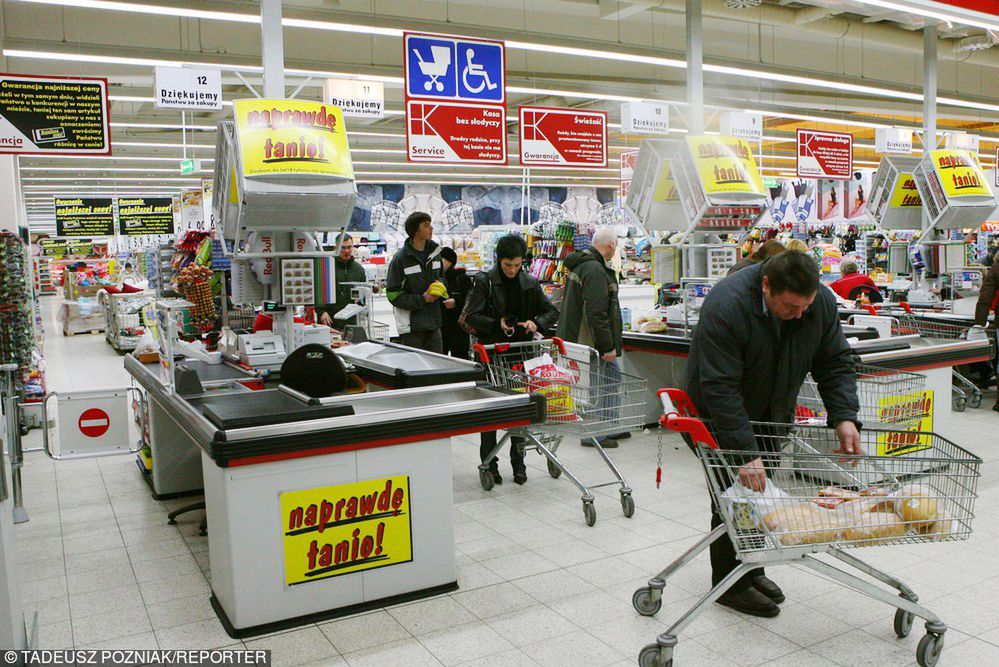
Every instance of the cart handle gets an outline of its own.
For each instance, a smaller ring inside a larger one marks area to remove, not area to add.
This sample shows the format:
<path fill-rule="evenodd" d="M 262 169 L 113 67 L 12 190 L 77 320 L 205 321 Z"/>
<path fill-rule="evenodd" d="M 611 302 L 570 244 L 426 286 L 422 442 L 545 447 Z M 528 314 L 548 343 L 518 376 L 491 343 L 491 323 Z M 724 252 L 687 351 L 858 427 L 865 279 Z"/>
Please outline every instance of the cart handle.
<path fill-rule="evenodd" d="M 657 393 L 663 408 L 663 415 L 659 421 L 662 426 L 666 427 L 666 419 L 671 416 L 690 417 L 699 417 L 699 413 L 689 396 L 684 390 L 673 388 L 661 388 Z"/>
<path fill-rule="evenodd" d="M 899 302 L 899 306 L 908 314 L 912 314 L 913 312 L 912 308 L 910 306 L 907 302 L 901 301 L 903 302 Z"/>
<path fill-rule="evenodd" d="M 873 316 L 877 316 L 877 310 L 874 306 L 870 305 L 862 305 L 863 309 L 867 310 L 868 313 Z"/>
<path fill-rule="evenodd" d="M 489 364 L 489 353 L 486 346 L 477 343 L 473 345 L 473 352 L 482 364 Z M 556 337 L 545 340 L 550 340 L 552 344 L 556 347 L 561 355 L 567 356 L 564 340 Z M 496 352 L 501 354 L 509 351 L 511 347 L 511 343 L 498 343 L 490 347 Z"/>
<path fill-rule="evenodd" d="M 697 418 L 672 415 L 665 417 L 665 423 L 666 427 L 673 431 L 687 434 L 692 442 L 697 446 L 704 445 L 713 450 L 718 450 L 719 446 L 703 421 Z"/>

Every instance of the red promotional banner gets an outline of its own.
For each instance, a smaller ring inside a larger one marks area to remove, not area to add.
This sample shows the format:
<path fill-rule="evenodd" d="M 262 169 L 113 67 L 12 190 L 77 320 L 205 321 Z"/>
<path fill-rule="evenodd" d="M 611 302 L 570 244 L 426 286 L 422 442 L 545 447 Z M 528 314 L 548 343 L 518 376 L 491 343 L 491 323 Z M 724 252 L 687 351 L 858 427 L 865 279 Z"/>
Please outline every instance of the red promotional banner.
<path fill-rule="evenodd" d="M 412 162 L 506 164 L 507 154 L 505 109 L 501 106 L 446 102 L 428 102 L 411 100 L 407 104 L 407 146 L 408 160 Z"/>
<path fill-rule="evenodd" d="M 520 159 L 523 166 L 564 166 L 602 168 L 607 166 L 607 116 L 606 112 L 569 109 L 534 107 L 520 107 Z"/>
<path fill-rule="evenodd" d="M 797 174 L 799 178 L 836 179 L 850 179 L 853 175 L 852 159 L 853 153 L 853 135 L 846 133 L 823 132 L 811 130 L 797 129 Z"/>

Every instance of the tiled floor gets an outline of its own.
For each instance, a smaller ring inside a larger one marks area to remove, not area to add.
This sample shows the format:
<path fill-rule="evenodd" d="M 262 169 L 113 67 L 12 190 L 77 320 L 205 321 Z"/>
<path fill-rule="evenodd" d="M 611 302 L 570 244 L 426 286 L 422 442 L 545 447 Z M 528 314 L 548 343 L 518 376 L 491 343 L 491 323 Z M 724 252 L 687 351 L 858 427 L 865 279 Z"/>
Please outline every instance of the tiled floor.
<path fill-rule="evenodd" d="M 550 479 L 539 456 L 530 455 L 530 481 L 522 488 L 508 481 L 487 494 L 478 485 L 474 440 L 454 441 L 454 488 L 459 592 L 239 643 L 226 635 L 209 605 L 209 565 L 206 539 L 197 536 L 198 513 L 187 515 L 177 527 L 167 526 L 165 513 L 183 501 L 160 503 L 152 500 L 130 457 L 55 464 L 39 453 L 29 454 L 23 478 L 31 521 L 15 528 L 23 569 L 25 610 L 38 613 L 41 647 L 195 648 L 233 646 L 273 649 L 276 664 L 375 666 L 398 665 L 635 665 L 636 654 L 709 587 L 709 567 L 702 557 L 668 585 L 663 609 L 655 619 L 638 616 L 629 603 L 633 591 L 705 531 L 707 503 L 700 464 L 673 436 L 663 438 L 665 482 L 661 491 L 654 488 L 657 436 L 648 434 L 626 441 L 612 455 L 633 487 L 638 510 L 632 519 L 624 519 L 613 487 L 598 491 L 596 527 L 585 527 L 578 496 L 568 481 Z M 908 640 L 896 640 L 892 628 L 893 610 L 803 570 L 784 568 L 771 571 L 789 597 L 777 619 L 749 619 L 714 605 L 682 634 L 676 653 L 677 665 L 757 665 L 801 667 L 832 665 L 911 665 L 921 633 L 919 621 Z M 858 555 L 904 578 L 950 627 L 940 665 L 999 665 L 999 514 L 993 511 L 999 504 L 999 414 L 971 409 L 954 420 L 958 442 L 985 458 L 974 536 L 969 541 L 868 549 Z M 115 385 L 127 381 L 120 357 L 98 336 L 62 337 L 52 315 L 60 297 L 46 298 L 48 375 L 51 390 Z M 594 452 L 567 442 L 565 460 L 588 482 L 609 478 Z M 37 445 L 39 432 L 33 430 L 25 446 Z"/>

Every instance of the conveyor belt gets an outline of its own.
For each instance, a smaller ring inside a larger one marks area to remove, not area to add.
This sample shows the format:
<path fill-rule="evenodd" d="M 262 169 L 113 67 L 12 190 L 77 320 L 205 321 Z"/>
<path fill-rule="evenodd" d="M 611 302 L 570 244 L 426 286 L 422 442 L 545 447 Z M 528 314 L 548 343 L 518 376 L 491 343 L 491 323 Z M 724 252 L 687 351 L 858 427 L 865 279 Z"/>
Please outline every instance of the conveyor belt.
<path fill-rule="evenodd" d="M 336 417 L 353 414 L 353 409 L 348 405 L 310 405 L 279 390 L 273 389 L 235 394 L 189 399 L 189 402 L 199 408 L 204 416 L 217 427 L 223 430 L 254 427 L 332 417 Z"/>

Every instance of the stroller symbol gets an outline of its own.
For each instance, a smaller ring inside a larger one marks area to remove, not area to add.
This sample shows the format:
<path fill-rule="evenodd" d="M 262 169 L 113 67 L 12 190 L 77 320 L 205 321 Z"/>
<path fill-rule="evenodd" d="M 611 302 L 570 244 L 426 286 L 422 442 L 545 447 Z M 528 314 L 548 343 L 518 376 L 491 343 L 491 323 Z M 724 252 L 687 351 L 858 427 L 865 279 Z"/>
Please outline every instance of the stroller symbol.
<path fill-rule="evenodd" d="M 467 66 L 463 69 L 462 76 L 462 81 L 466 89 L 473 94 L 481 92 L 484 89 L 493 90 L 497 88 L 497 84 L 491 81 L 488 73 L 481 64 L 474 63 L 473 60 L 475 53 L 474 49 L 468 48 L 465 53 L 466 53 Z M 469 79 L 470 76 L 478 77 L 482 79 L 477 87 L 470 86 Z"/>
<path fill-rule="evenodd" d="M 412 49 L 418 61 L 419 68 L 423 75 L 430 78 L 423 84 L 424 90 L 429 91 L 433 88 L 438 92 L 444 91 L 444 83 L 439 80 L 439 78 L 446 75 L 451 63 L 451 52 L 450 48 L 446 46 L 435 45 L 430 47 L 431 55 L 431 61 L 425 61 L 418 49 Z"/>

